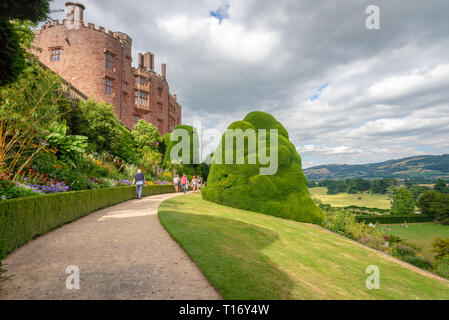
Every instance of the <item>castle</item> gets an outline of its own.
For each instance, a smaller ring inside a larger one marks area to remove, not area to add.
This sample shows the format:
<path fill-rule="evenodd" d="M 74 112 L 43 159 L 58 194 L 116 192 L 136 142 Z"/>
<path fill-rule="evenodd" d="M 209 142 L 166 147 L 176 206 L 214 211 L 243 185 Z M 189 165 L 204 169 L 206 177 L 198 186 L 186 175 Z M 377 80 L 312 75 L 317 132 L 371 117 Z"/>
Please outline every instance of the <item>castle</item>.
<path fill-rule="evenodd" d="M 66 2 L 67 17 L 62 22 L 55 20 L 44 25 L 36 31 L 33 46 L 42 50 L 34 50 L 34 53 L 42 63 L 58 74 L 86 96 L 92 97 L 98 102 L 103 101 L 114 106 L 117 115 L 124 125 L 131 129 L 141 118 L 155 125 L 163 135 L 172 131 L 176 125 L 181 124 L 181 106 L 177 101 L 177 95 L 170 93 L 166 75 L 166 64 L 161 64 L 161 74 L 157 74 L 154 70 L 154 54 L 150 52 L 138 55 L 138 68 L 132 67 L 132 40 L 127 34 L 120 32 L 105 31 L 104 26 L 96 28 L 94 24 L 90 23 L 86 26 L 83 20 L 83 14 L 85 7 L 80 3 Z"/>

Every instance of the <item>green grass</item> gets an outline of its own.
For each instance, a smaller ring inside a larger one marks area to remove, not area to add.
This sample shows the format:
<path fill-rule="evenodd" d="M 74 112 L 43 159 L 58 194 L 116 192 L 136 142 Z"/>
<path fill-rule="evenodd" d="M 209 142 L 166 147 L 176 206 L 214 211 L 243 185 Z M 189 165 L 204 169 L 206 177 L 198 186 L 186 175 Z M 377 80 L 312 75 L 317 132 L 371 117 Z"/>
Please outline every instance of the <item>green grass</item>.
<path fill-rule="evenodd" d="M 312 197 L 321 200 L 325 204 L 329 204 L 333 207 L 359 206 L 370 207 L 368 208 L 391 209 L 390 199 L 385 195 L 379 194 L 372 194 L 367 192 L 356 194 L 340 193 L 336 195 L 327 195 L 327 188 L 323 187 L 317 187 L 315 188 L 309 188 L 309 191 Z M 357 198 L 361 197 L 361 199 Z"/>
<path fill-rule="evenodd" d="M 435 279 L 404 267 L 392 258 L 384 256 L 359 244 L 315 226 L 257 213 L 227 207 L 203 200 L 200 195 L 191 194 L 174 198 L 163 202 L 159 209 L 159 219 L 172 236 L 198 265 L 206 277 L 225 299 L 449 299 L 449 282 L 443 280 Z M 365 282 L 368 276 L 365 271 L 369 265 L 377 265 L 380 269 L 380 290 L 366 290 Z"/>
<path fill-rule="evenodd" d="M 445 239 L 449 238 L 449 226 L 440 225 L 432 223 L 417 223 L 413 224 L 408 224 L 408 227 L 402 227 L 396 224 L 391 225 L 391 231 L 384 233 L 387 235 L 394 235 L 411 242 L 417 244 L 422 247 L 422 251 L 417 254 L 419 255 L 433 260 L 435 255 L 431 250 L 433 249 L 431 243 L 438 237 Z"/>

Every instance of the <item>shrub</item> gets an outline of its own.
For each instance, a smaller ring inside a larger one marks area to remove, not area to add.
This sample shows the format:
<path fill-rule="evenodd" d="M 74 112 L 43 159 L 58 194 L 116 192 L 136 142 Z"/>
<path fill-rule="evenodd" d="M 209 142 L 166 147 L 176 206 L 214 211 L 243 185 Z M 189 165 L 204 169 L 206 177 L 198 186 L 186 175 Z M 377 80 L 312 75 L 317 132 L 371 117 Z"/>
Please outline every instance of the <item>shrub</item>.
<path fill-rule="evenodd" d="M 356 216 L 356 220 L 361 222 L 363 221 L 366 223 L 392 224 L 403 223 L 405 222 L 410 223 L 427 222 L 431 222 L 434 220 L 431 216 L 420 214 L 421 215 L 415 214 L 411 215 L 387 215 L 379 216 L 367 215 L 369 216 L 364 215 Z"/>
<path fill-rule="evenodd" d="M 385 242 L 383 232 L 367 225 L 356 221 L 355 216 L 349 212 L 343 209 L 338 209 L 326 210 L 323 222 L 325 228 L 359 242 L 367 246 L 380 250 L 385 250 L 386 248 L 384 245 Z"/>
<path fill-rule="evenodd" d="M 449 278 L 449 256 L 446 256 L 446 257 L 437 262 L 436 267 L 438 274 L 446 278 Z"/>
<path fill-rule="evenodd" d="M 440 260 L 449 256 L 449 239 L 442 239 L 438 237 L 432 244 L 433 248 L 435 249 L 431 250 L 436 253 L 435 259 Z"/>
<path fill-rule="evenodd" d="M 234 122 L 228 129 L 254 130 L 258 139 L 264 138 L 258 135 L 258 129 L 278 129 L 278 150 L 270 150 L 268 141 L 267 142 L 267 152 L 278 152 L 278 166 L 276 174 L 270 175 L 260 175 L 260 168 L 264 167 L 256 156 L 256 164 L 236 164 L 236 145 L 233 146 L 233 164 L 220 164 L 217 158 L 219 154 L 225 155 L 226 146 L 225 142 L 226 134 L 224 135 L 214 155 L 214 159 L 207 179 L 208 185 L 201 191 L 204 199 L 232 207 L 253 211 L 307 223 L 322 224 L 323 220 L 323 213 L 315 204 L 309 194 L 307 182 L 301 167 L 301 159 L 294 146 L 289 140 L 287 131 L 273 116 L 262 112 L 251 112 L 241 121 Z M 248 143 L 246 143 L 244 153 L 245 163 L 248 163 L 249 151 Z M 271 138 L 268 130 L 266 135 L 267 141 Z M 221 163 L 225 163 L 223 158 Z"/>
<path fill-rule="evenodd" d="M 399 258 L 404 261 L 422 269 L 427 270 L 431 270 L 433 269 L 433 265 L 432 264 L 429 260 L 418 256 L 411 255 L 407 255 L 405 256 L 400 256 Z"/>
<path fill-rule="evenodd" d="M 411 247 L 407 245 L 401 244 L 395 244 L 392 248 L 393 252 L 393 256 L 399 257 L 412 256 L 414 257 L 416 254 L 416 250 Z"/>
<path fill-rule="evenodd" d="M 46 233 L 64 224 L 75 220 L 99 209 L 113 205 L 136 197 L 135 187 L 117 187 L 112 188 L 89 190 L 74 192 L 70 192 L 55 194 L 48 194 L 40 196 L 8 200 L 0 202 L 0 240 L 4 243 L 6 252 L 10 252 L 14 250 L 35 237 Z M 143 195 L 146 196 L 154 194 L 169 193 L 174 191 L 173 186 L 169 185 L 144 186 Z"/>
<path fill-rule="evenodd" d="M 9 278 L 3 275 L 8 271 L 3 267 L 2 261 L 5 257 L 5 250 L 3 242 L 0 239 L 0 284 L 8 279 Z M 1 287 L 0 289 L 1 291 Z"/>

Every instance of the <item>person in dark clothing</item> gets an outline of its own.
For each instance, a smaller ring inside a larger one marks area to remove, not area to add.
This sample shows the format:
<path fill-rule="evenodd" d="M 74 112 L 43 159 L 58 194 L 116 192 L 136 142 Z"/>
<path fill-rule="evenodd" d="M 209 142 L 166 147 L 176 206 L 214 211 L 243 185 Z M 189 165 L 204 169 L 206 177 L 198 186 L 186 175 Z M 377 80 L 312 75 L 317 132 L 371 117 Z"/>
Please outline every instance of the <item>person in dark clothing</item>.
<path fill-rule="evenodd" d="M 137 195 L 138 199 L 141 199 L 142 197 L 143 185 L 144 187 L 145 181 L 145 177 L 141 170 L 139 168 L 134 178 L 133 182 L 136 186 Z"/>

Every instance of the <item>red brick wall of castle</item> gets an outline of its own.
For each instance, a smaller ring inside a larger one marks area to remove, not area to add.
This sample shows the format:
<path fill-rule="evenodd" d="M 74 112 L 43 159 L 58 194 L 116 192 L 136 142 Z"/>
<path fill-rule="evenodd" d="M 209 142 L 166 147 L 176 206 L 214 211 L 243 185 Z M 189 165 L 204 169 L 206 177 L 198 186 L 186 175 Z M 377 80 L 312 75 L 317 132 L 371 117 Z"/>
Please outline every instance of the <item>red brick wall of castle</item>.
<path fill-rule="evenodd" d="M 106 32 L 103 27 L 96 28 L 94 24 L 90 23 L 86 26 L 82 20 L 84 6 L 67 2 L 67 17 L 61 24 L 58 20 L 48 23 L 35 33 L 34 46 L 41 49 L 34 52 L 41 62 L 60 75 L 87 96 L 92 97 L 98 102 L 103 101 L 114 106 L 115 111 L 124 125 L 131 129 L 139 119 L 143 119 L 154 124 L 159 130 L 162 135 L 172 131 L 174 126 L 181 123 L 181 106 L 176 99 L 176 95 L 170 94 L 165 72 L 165 64 L 162 68 L 162 76 L 154 72 L 154 55 L 149 53 L 145 54 L 146 61 L 141 61 L 138 68 L 132 68 L 132 39 L 126 34 L 119 32 Z"/>

